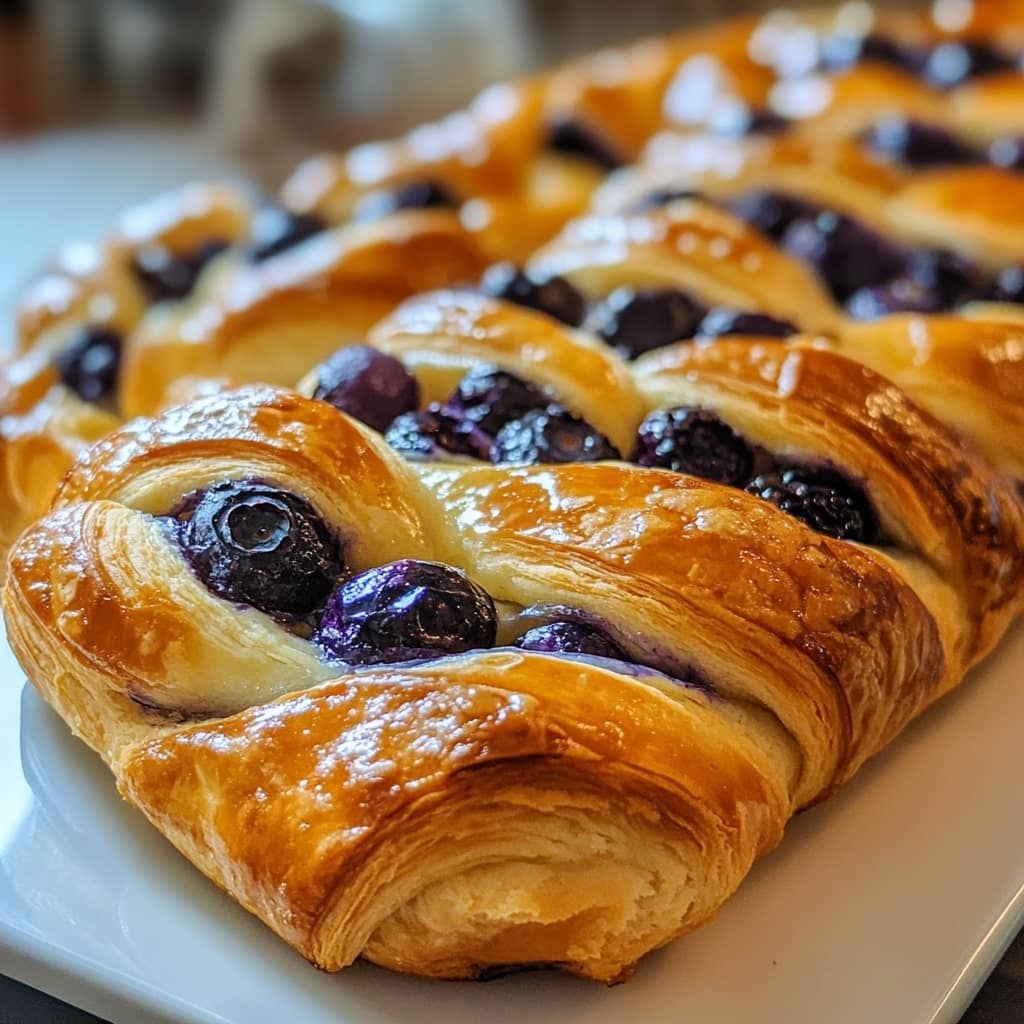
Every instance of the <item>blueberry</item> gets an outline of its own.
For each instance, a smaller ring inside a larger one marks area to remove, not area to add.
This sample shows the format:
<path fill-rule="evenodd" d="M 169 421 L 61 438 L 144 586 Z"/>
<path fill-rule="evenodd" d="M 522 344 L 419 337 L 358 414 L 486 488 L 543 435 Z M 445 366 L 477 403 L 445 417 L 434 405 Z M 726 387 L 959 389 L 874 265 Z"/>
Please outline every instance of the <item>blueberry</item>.
<path fill-rule="evenodd" d="M 393 189 L 369 193 L 361 198 L 353 208 L 352 219 L 359 221 L 377 220 L 403 209 L 456 208 L 460 205 L 459 200 L 449 188 L 439 182 L 428 180 L 410 181 Z"/>
<path fill-rule="evenodd" d="M 202 271 L 209 262 L 227 248 L 227 243 L 220 240 L 210 240 L 189 253 L 173 254 L 163 246 L 157 245 L 143 247 L 136 253 L 134 262 L 135 270 L 150 303 L 182 299 L 189 295 Z"/>
<path fill-rule="evenodd" d="M 1024 303 L 1024 267 L 1017 265 L 1004 268 L 999 273 L 990 293 L 986 297 L 992 301 L 1014 303 Z"/>
<path fill-rule="evenodd" d="M 705 313 L 705 309 L 685 292 L 672 289 L 635 289 L 620 286 L 590 312 L 586 326 L 613 347 L 626 359 L 635 359 L 644 353 L 679 340 L 692 338 L 698 325 Z"/>
<path fill-rule="evenodd" d="M 953 134 L 940 127 L 894 115 L 877 121 L 863 136 L 865 144 L 876 153 L 888 159 L 913 167 L 967 164 L 979 162 L 979 154 Z"/>
<path fill-rule="evenodd" d="M 708 126 L 712 134 L 726 138 L 739 138 L 756 134 L 777 134 L 787 129 L 791 124 L 790 120 L 766 108 L 751 108 L 739 103 L 723 105 L 713 113 Z"/>
<path fill-rule="evenodd" d="M 480 365 L 471 370 L 464 376 L 444 407 L 457 416 L 474 424 L 487 434 L 494 436 L 507 422 L 520 418 L 532 410 L 545 408 L 551 401 L 550 397 L 542 388 L 494 366 Z"/>
<path fill-rule="evenodd" d="M 345 569 L 337 539 L 311 505 L 301 497 L 266 484 L 244 480 L 221 483 L 197 493 L 187 503 L 192 513 L 178 531 L 180 545 L 195 574 L 214 594 L 236 603 L 251 606 L 267 613 L 294 616 L 308 615 L 321 605 Z"/>
<path fill-rule="evenodd" d="M 316 636 L 319 643 L 332 656 L 352 664 L 373 664 L 416 660 L 492 647 L 496 639 L 497 615 L 493 599 L 460 570 L 440 563 L 407 559 L 365 571 L 341 583 L 329 597 Z"/>
<path fill-rule="evenodd" d="M 546 148 L 552 151 L 585 159 L 608 173 L 626 164 L 626 158 L 592 128 L 581 122 L 567 118 L 556 121 L 550 125 L 546 141 Z"/>
<path fill-rule="evenodd" d="M 756 476 L 745 488 L 750 493 L 770 502 L 816 531 L 835 538 L 870 543 L 876 538 L 877 526 L 871 504 L 863 488 L 835 471 L 817 467 L 789 466 Z"/>
<path fill-rule="evenodd" d="M 447 454 L 461 455 L 479 459 L 488 459 L 493 440 L 471 420 L 465 418 L 437 403 L 431 403 L 426 409 L 401 415 L 389 426 L 385 434 L 385 440 L 393 449 L 407 458 L 416 460 L 442 458 Z"/>
<path fill-rule="evenodd" d="M 253 220 L 249 256 L 253 262 L 261 262 L 301 243 L 325 230 L 328 224 L 315 215 L 294 213 L 278 206 L 266 206 L 259 210 Z"/>
<path fill-rule="evenodd" d="M 908 255 L 907 277 L 922 288 L 937 294 L 944 308 L 950 308 L 970 299 L 980 289 L 980 270 L 966 258 L 958 254 L 944 250 L 918 249 Z"/>
<path fill-rule="evenodd" d="M 620 458 L 620 454 L 610 441 L 588 423 L 562 407 L 553 405 L 544 410 L 536 410 L 506 424 L 495 437 L 490 453 L 492 463 L 570 463 L 595 461 Z"/>
<path fill-rule="evenodd" d="M 581 654 L 626 661 L 627 657 L 620 647 L 603 632 L 596 628 L 575 621 L 558 620 L 530 629 L 516 640 L 512 646 L 523 650 L 545 653 Z"/>
<path fill-rule="evenodd" d="M 991 163 L 997 166 L 1013 170 L 1024 170 L 1024 137 L 1018 136 L 1008 136 L 994 140 L 990 145 L 988 151 L 988 157 Z"/>
<path fill-rule="evenodd" d="M 633 461 L 642 466 L 662 468 L 691 475 L 730 486 L 740 486 L 750 479 L 754 464 L 754 451 L 739 434 L 710 410 L 681 406 L 653 411 L 643 421 L 638 430 L 637 446 Z"/>
<path fill-rule="evenodd" d="M 658 188 L 643 196 L 630 206 L 629 211 L 635 213 L 641 213 L 666 206 L 677 200 L 701 200 L 705 202 L 709 202 L 698 190 L 686 188 L 666 187 Z"/>
<path fill-rule="evenodd" d="M 578 326 L 583 318 L 585 310 L 585 300 L 570 282 L 559 276 L 542 278 L 520 269 L 510 261 L 493 265 L 488 269 L 482 278 L 480 288 L 485 295 L 510 301 L 527 308 L 537 310 L 573 327 Z"/>
<path fill-rule="evenodd" d="M 899 248 L 856 220 L 834 211 L 828 211 L 811 218 L 804 218 L 791 223 L 780 244 L 792 255 L 812 265 L 837 299 L 843 301 L 863 286 L 881 283 L 898 275 L 905 269 L 906 257 Z"/>
<path fill-rule="evenodd" d="M 932 51 L 925 62 L 923 72 L 926 79 L 936 87 L 944 89 L 953 88 L 974 77 L 1015 68 L 1014 61 L 1004 53 L 982 41 L 954 41 L 941 44 Z"/>
<path fill-rule="evenodd" d="M 823 211 L 818 207 L 801 199 L 781 193 L 764 190 L 755 190 L 741 195 L 729 203 L 730 210 L 738 217 L 776 240 L 781 239 L 791 224 L 802 219 L 811 219 Z"/>
<path fill-rule="evenodd" d="M 419 402 L 419 384 L 398 359 L 367 346 L 351 346 L 336 353 L 319 368 L 319 383 L 313 396 L 327 402 L 378 431 L 384 432 L 395 419 L 402 414 L 416 409 Z"/>
<path fill-rule="evenodd" d="M 121 359 L 122 339 L 120 335 L 106 328 L 94 326 L 79 328 L 67 345 L 57 356 L 55 362 L 60 381 L 86 402 L 98 403 L 112 397 L 116 389 Z"/>
<path fill-rule="evenodd" d="M 901 312 L 936 313 L 947 307 L 941 295 L 905 277 L 900 277 L 884 284 L 866 286 L 853 293 L 845 304 L 845 309 L 853 319 L 866 321 Z"/>
<path fill-rule="evenodd" d="M 714 307 L 705 316 L 697 327 L 695 336 L 700 339 L 708 339 L 731 335 L 745 335 L 765 337 L 788 337 L 799 332 L 799 328 L 789 321 L 762 313 L 742 311 L 726 307 Z"/>
<path fill-rule="evenodd" d="M 898 68 L 915 72 L 919 71 L 924 58 L 919 52 L 884 36 L 872 34 L 863 35 L 844 33 L 828 37 L 823 41 L 821 51 L 821 64 L 825 70 L 844 70 L 864 60 L 879 62 Z"/>

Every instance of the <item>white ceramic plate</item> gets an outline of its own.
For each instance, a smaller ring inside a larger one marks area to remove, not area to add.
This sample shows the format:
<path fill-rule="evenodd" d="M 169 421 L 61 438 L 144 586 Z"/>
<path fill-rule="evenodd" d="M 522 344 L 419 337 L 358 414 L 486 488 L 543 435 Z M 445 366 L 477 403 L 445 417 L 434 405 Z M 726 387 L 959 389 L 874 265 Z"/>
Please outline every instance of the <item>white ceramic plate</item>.
<path fill-rule="evenodd" d="M 418 1024 L 513 1024 L 597 1024 L 749 1021 L 761 1024 L 862 1024 L 866 1021 L 954 1024 L 1024 919 L 1024 791 L 1020 779 L 1020 727 L 1024 717 L 1024 630 L 1017 630 L 964 688 L 925 716 L 835 799 L 795 820 L 781 848 L 762 862 L 713 923 L 647 960 L 630 983 L 611 989 L 550 974 L 526 974 L 486 984 L 429 982 L 397 976 L 365 964 L 333 977 L 317 972 L 196 872 L 139 815 L 120 802 L 108 772 L 26 685 L 6 645 L 0 651 L 0 970 L 121 1024 L 156 1021 L 195 1024 L 379 1024 L 414 1021 Z"/>

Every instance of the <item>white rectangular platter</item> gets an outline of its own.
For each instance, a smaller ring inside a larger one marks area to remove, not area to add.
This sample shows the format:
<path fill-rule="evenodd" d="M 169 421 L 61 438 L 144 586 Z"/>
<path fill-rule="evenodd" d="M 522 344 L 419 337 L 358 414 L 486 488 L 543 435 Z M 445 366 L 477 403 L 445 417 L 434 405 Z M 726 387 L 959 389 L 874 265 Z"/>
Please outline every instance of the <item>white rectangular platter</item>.
<path fill-rule="evenodd" d="M 750 1021 L 760 1024 L 862 1024 L 866 1021 L 954 1024 L 1024 919 L 1024 788 L 1020 784 L 1024 695 L 1024 630 L 1018 629 L 960 691 L 930 712 L 832 801 L 797 818 L 779 850 L 760 863 L 741 890 L 710 925 L 646 960 L 633 980 L 613 990 L 551 974 L 526 974 L 486 984 L 432 982 L 403 977 L 363 964 L 334 977 L 317 972 L 196 872 L 137 814 L 120 801 L 107 771 L 27 686 L 6 645 L 0 650 L 0 970 L 122 1024 L 256 1024 L 291 1021 L 307 1024 L 513 1024 L 598 1024 Z"/>

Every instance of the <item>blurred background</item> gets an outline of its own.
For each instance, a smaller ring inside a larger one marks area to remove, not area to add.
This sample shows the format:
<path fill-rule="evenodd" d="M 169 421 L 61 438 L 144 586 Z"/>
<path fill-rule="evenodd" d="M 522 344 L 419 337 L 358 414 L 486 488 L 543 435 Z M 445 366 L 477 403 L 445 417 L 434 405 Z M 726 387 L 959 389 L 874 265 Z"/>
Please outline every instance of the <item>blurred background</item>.
<path fill-rule="evenodd" d="M 546 65 L 572 54 L 760 6 L 757 0 L 363 0 L 0 0 L 0 135 L 91 126 L 163 126 L 206 131 L 223 154 L 241 160 L 262 178 L 276 179 L 310 148 L 343 145 L 371 134 L 385 135 L 459 106 L 484 84 Z"/>
<path fill-rule="evenodd" d="M 13 291 L 61 242 L 102 232 L 125 206 L 172 185 L 198 177 L 241 176 L 271 189 L 309 152 L 390 135 L 461 105 L 485 84 L 548 65 L 566 56 L 770 4 L 759 0 L 0 0 L 0 318 L 6 321 Z"/>

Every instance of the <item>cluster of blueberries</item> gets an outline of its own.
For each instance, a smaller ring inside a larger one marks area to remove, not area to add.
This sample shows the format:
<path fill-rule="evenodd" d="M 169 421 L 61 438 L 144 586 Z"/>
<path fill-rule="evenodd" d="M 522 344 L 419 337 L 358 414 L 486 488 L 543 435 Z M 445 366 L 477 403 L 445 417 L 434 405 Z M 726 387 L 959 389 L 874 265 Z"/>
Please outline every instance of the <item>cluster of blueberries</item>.
<path fill-rule="evenodd" d="M 109 402 L 116 392 L 123 342 L 119 333 L 101 325 L 88 325 L 78 331 L 57 358 L 56 367 L 60 380 L 87 402 L 99 404 Z M 222 239 L 211 239 L 189 252 L 172 252 L 160 245 L 143 246 L 135 255 L 132 267 L 149 304 L 188 298 L 204 268 L 229 245 Z M 305 241 L 327 229 L 327 223 L 316 215 L 294 213 L 272 204 L 260 209 L 254 218 L 247 255 L 251 262 L 260 263 Z M 403 208 L 456 207 L 459 203 L 447 188 L 432 181 L 415 181 L 391 190 L 368 194 L 353 210 L 353 220 L 377 220 Z"/>
<path fill-rule="evenodd" d="M 445 403 L 432 403 L 420 411 L 418 383 L 398 359 L 368 347 L 358 346 L 341 350 L 322 367 L 315 396 L 382 432 L 391 447 L 412 459 L 445 459 L 454 455 L 503 464 L 560 464 L 619 459 L 623 456 L 598 429 L 559 403 L 548 390 L 492 365 L 481 365 L 467 371 Z M 744 489 L 776 505 L 818 531 L 834 537 L 870 543 L 877 538 L 877 523 L 864 488 L 831 468 L 783 460 L 748 442 L 710 410 L 688 406 L 652 411 L 641 423 L 630 459 L 641 466 L 663 468 Z"/>
<path fill-rule="evenodd" d="M 215 594 L 236 604 L 253 607 L 291 625 L 312 624 L 312 638 L 330 657 L 354 666 L 416 661 L 496 646 L 498 618 L 493 598 L 457 568 L 437 562 L 406 559 L 353 574 L 345 563 L 344 545 L 308 502 L 294 494 L 255 480 L 223 482 L 189 496 L 166 522 L 194 573 Z M 619 645 L 599 627 L 569 618 L 556 618 L 525 631 L 512 645 L 522 650 L 583 655 L 625 662 L 630 660 Z"/>
<path fill-rule="evenodd" d="M 841 33 L 823 39 L 815 59 L 798 61 L 794 69 L 776 68 L 784 76 L 844 71 L 863 61 L 878 62 L 918 76 L 935 88 L 947 90 L 988 74 L 1024 69 L 1024 60 L 979 40 L 948 41 L 932 47 L 908 45 L 878 34 L 865 35 Z M 586 159 L 607 172 L 626 164 L 626 158 L 591 128 L 577 121 L 563 120 L 553 126 L 546 141 L 549 149 Z M 792 120 L 770 109 L 751 108 L 741 104 L 716 107 L 704 128 L 712 134 L 731 137 L 781 132 L 792 125 Z M 1021 140 L 1007 139 L 994 146 L 986 155 L 961 147 L 959 163 L 970 153 L 972 162 L 988 159 L 997 164 L 1021 166 Z M 890 156 L 912 165 L 917 164 L 914 152 L 897 147 L 884 146 Z M 925 156 L 921 163 L 936 162 L 934 153 L 931 159 Z M 937 162 L 949 162 L 949 152 Z"/>
<path fill-rule="evenodd" d="M 862 135 L 862 140 L 870 150 L 894 162 L 913 167 L 932 167 L 983 164 L 987 163 L 1015 170 L 1024 170 L 1024 139 L 1016 136 L 1001 136 L 983 148 L 973 146 L 940 126 L 899 116 L 890 116 L 878 120 Z"/>
<path fill-rule="evenodd" d="M 1024 69 L 1024 60 L 982 40 L 950 40 L 934 46 L 907 44 L 879 34 L 859 34 L 841 33 L 826 38 L 821 46 L 820 65 L 822 70 L 844 70 L 864 60 L 882 63 L 919 76 L 932 86 L 943 90 L 957 87 L 974 78 L 994 73 Z"/>
<path fill-rule="evenodd" d="M 459 570 L 440 563 L 408 559 L 352 574 L 345 563 L 344 545 L 306 500 L 257 480 L 227 481 L 191 495 L 166 522 L 195 574 L 214 594 L 296 625 L 311 623 L 313 637 L 329 655 L 354 666 L 416 660 L 495 646 L 498 615 L 492 597 Z M 621 457 L 611 442 L 543 389 L 492 366 L 469 371 L 446 402 L 418 410 L 419 385 L 399 361 L 368 348 L 354 348 L 340 353 L 322 367 L 317 395 L 378 430 L 400 451 L 419 458 L 451 453 L 499 462 L 574 462 Z M 902 310 L 939 311 L 973 298 L 1024 302 L 1024 268 L 1010 267 L 991 282 L 954 253 L 901 249 L 854 219 L 778 193 L 758 192 L 735 199 L 730 208 L 813 267 L 851 314 L 864 319 Z M 825 534 L 870 543 L 877 538 L 877 522 L 863 487 L 831 468 L 785 462 L 750 444 L 710 410 L 679 407 L 655 411 L 641 424 L 632 458 L 638 463 L 688 473 L 755 493 Z M 794 325 L 757 313 L 705 308 L 679 290 L 619 290 L 589 309 L 577 291 L 561 278 L 539 281 L 506 264 L 489 271 L 481 290 L 544 312 L 574 326 L 584 324 L 629 359 L 682 338 L 745 334 L 787 336 Z M 1019 66 L 1016 60 L 982 42 L 950 42 L 922 50 L 872 35 L 832 37 L 821 47 L 821 69 L 839 69 L 868 58 L 911 71 L 940 88 L 951 88 L 976 76 Z M 989 161 L 1005 166 L 1024 167 L 1024 142 L 999 139 L 984 156 L 936 127 L 890 118 L 869 129 L 864 141 L 887 157 L 912 166 Z M 112 330 L 86 327 L 56 359 L 60 378 L 88 402 L 108 401 L 116 388 L 122 341 Z M 135 269 L 150 302 L 189 295 L 203 267 L 226 246 L 213 239 L 188 255 L 151 247 L 138 253 Z M 603 629 L 569 615 L 528 630 L 513 643 L 520 649 L 630 660 L 619 644 Z M 249 257 L 263 261 L 325 230 L 318 218 L 269 207 L 256 217 Z M 356 219 L 376 218 L 406 207 L 458 206 L 458 200 L 443 185 L 424 180 L 366 197 L 353 212 Z M 552 150 L 586 158 L 608 172 L 624 163 L 622 157 L 584 125 L 570 120 L 553 125 L 547 143 Z M 754 112 L 725 126 L 729 132 L 773 131 L 787 123 L 769 112 Z M 690 193 L 660 192 L 644 202 L 653 206 Z"/>
<path fill-rule="evenodd" d="M 957 253 L 946 250 L 903 246 L 883 236 L 856 218 L 785 193 L 771 190 L 754 190 L 717 203 L 773 239 L 786 252 L 812 267 L 835 299 L 857 320 L 870 320 L 900 312 L 940 313 L 972 301 L 1024 303 L 1024 266 L 1008 266 L 994 276 Z M 659 189 L 640 200 L 637 209 L 661 206 L 680 198 L 715 202 L 691 190 Z"/>
<path fill-rule="evenodd" d="M 725 204 L 731 211 L 775 240 L 783 249 L 812 266 L 834 295 L 856 319 L 872 319 L 895 312 L 941 312 L 972 300 L 1024 303 L 1024 266 L 1009 266 L 993 278 L 962 256 L 942 250 L 910 248 L 897 245 L 854 218 L 783 193 L 762 190 L 746 193 Z M 572 326 L 585 326 L 629 360 L 678 340 L 693 338 L 707 340 L 732 334 L 784 337 L 797 332 L 795 324 L 763 313 L 719 307 L 707 308 L 682 290 L 619 288 L 591 307 L 569 283 L 561 279 L 538 280 L 505 263 L 489 269 L 480 286 L 482 292 L 543 311 Z M 120 335 L 104 326 L 82 327 L 56 359 L 60 379 L 86 401 L 107 402 L 116 392 L 122 345 Z M 135 266 L 151 302 L 187 297 L 203 267 L 225 247 L 210 241 L 191 254 L 171 256 L 163 249 L 142 249 Z M 265 260 L 319 233 L 326 225 L 314 216 L 292 214 L 270 206 L 256 217 L 250 259 Z M 402 207 L 447 205 L 455 201 L 441 186 L 430 182 L 412 182 L 395 191 L 368 196 L 366 216 L 378 216 Z M 646 208 L 697 195 L 691 190 L 661 190 L 647 195 L 640 205 Z"/>

